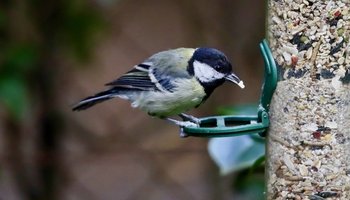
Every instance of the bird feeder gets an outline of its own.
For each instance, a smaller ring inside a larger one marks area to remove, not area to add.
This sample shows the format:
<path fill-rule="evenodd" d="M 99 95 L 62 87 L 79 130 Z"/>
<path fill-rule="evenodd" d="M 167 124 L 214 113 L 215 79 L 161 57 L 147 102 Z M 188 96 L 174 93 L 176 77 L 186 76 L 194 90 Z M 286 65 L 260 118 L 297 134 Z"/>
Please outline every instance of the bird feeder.
<path fill-rule="evenodd" d="M 269 126 L 269 107 L 272 96 L 277 85 L 277 68 L 269 47 L 266 40 L 263 40 L 260 44 L 260 50 L 264 60 L 265 69 L 264 76 L 264 82 L 262 86 L 262 91 L 259 104 L 256 115 L 235 115 L 213 116 L 202 118 L 200 118 L 200 127 L 181 127 L 181 131 L 182 135 L 186 136 L 205 137 L 229 137 L 252 134 L 259 134 L 260 136 L 264 136 Z"/>

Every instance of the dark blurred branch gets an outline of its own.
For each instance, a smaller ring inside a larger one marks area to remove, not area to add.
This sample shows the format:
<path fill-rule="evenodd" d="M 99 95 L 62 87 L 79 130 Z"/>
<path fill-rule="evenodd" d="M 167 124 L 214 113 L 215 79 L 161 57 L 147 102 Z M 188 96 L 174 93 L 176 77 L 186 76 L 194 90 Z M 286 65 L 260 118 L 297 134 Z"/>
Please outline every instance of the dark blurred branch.
<path fill-rule="evenodd" d="M 12 118 L 6 118 L 5 121 L 5 132 L 4 136 L 6 148 L 8 150 L 8 158 L 7 163 L 12 170 L 15 179 L 17 184 L 18 189 L 22 192 L 22 195 L 29 199 L 37 199 L 39 192 L 36 185 L 34 183 L 27 172 L 26 166 L 24 162 L 22 149 L 21 142 L 22 134 L 21 127 L 19 126 L 17 121 Z"/>

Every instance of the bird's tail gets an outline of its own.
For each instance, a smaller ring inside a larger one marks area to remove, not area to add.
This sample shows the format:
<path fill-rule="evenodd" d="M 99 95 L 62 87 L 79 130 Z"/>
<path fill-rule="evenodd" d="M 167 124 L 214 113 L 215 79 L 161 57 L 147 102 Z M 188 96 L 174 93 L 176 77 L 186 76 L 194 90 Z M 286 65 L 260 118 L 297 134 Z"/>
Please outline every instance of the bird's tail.
<path fill-rule="evenodd" d="M 110 90 L 103 91 L 96 94 L 92 96 L 86 98 L 82 100 L 78 103 L 71 109 L 74 111 L 78 111 L 87 109 L 93 106 L 98 103 L 100 103 L 104 101 L 108 100 L 114 97 L 115 97 L 115 91 L 114 89 L 110 89 Z"/>

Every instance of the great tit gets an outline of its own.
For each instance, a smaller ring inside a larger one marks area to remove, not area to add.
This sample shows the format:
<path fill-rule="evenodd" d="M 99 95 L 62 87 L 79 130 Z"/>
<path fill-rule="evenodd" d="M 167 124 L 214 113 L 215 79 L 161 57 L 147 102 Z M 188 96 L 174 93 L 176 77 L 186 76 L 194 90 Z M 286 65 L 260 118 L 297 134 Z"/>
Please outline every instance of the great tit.
<path fill-rule="evenodd" d="M 200 120 L 183 112 L 198 106 L 206 100 L 212 93 L 214 89 L 223 84 L 226 80 L 236 84 L 242 88 L 245 87 L 243 83 L 232 71 L 232 66 L 225 55 L 217 49 L 200 47 L 202 48 L 180 48 L 160 52 L 153 55 L 140 64 L 136 65 L 129 71 L 116 80 L 106 84 L 109 88 L 92 96 L 90 96 L 82 100 L 73 107 L 74 112 L 86 109 L 98 103 L 117 97 L 131 101 L 131 107 L 136 107 L 146 111 L 149 115 L 158 117 L 172 122 L 181 127 L 192 126 L 198 126 Z M 182 122 L 169 117 L 179 115 L 183 120 Z"/>

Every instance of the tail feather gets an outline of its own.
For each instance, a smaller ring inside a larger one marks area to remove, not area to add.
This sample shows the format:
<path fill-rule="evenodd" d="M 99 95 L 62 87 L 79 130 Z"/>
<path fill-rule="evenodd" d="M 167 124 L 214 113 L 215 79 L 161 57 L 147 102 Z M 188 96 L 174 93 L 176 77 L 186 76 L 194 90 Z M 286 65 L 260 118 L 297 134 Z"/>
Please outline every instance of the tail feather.
<path fill-rule="evenodd" d="M 87 109 L 97 104 L 110 99 L 114 97 L 115 97 L 115 91 L 113 90 L 108 90 L 96 94 L 92 96 L 86 98 L 82 100 L 78 103 L 71 109 L 74 111 L 78 111 Z"/>

